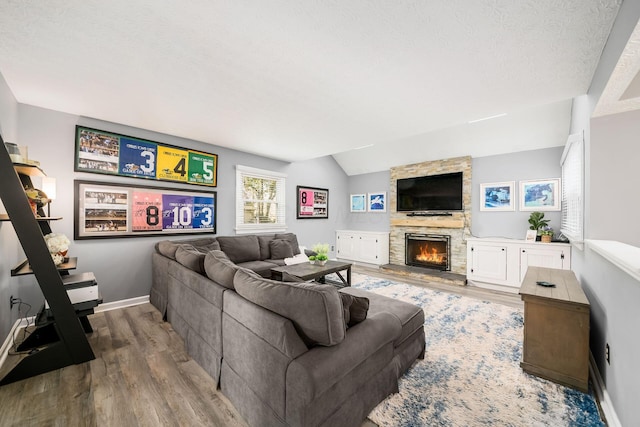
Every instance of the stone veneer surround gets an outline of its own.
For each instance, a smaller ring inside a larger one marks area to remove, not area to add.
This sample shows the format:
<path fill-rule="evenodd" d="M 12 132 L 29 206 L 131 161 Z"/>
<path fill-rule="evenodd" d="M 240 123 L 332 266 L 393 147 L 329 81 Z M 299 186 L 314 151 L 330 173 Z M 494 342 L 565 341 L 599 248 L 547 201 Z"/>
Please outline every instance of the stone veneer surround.
<path fill-rule="evenodd" d="M 466 237 L 469 236 L 471 224 L 471 209 L 472 179 L 471 170 L 472 161 L 470 156 L 461 157 L 436 161 L 429 161 L 415 164 L 393 167 L 390 172 L 390 197 L 389 201 L 390 213 L 390 264 L 399 265 L 405 265 L 405 233 L 442 234 L 451 235 L 451 272 L 466 275 Z M 463 212 L 454 212 L 453 216 L 425 217 L 408 217 L 406 213 L 398 213 L 396 209 L 397 193 L 396 181 L 403 178 L 416 177 L 449 173 L 463 171 Z M 424 270 L 429 273 L 429 268 Z"/>

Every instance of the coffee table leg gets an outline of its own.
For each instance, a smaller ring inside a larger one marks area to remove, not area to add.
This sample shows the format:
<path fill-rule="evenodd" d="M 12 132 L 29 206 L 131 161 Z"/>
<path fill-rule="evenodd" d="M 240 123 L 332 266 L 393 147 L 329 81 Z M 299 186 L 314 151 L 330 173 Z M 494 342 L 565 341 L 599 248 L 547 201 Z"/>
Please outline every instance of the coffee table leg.
<path fill-rule="evenodd" d="M 347 269 L 347 286 L 351 286 L 351 265 L 349 265 L 349 267 Z"/>

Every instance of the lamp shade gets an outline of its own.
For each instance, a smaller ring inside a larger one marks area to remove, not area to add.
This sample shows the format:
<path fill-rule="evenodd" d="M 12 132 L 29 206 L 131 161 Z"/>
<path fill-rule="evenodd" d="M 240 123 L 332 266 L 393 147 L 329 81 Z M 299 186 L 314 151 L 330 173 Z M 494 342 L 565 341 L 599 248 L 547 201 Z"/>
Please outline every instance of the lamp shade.
<path fill-rule="evenodd" d="M 46 194 L 48 199 L 54 200 L 56 197 L 56 179 L 51 177 L 43 177 L 42 180 L 42 186 L 41 190 Z"/>

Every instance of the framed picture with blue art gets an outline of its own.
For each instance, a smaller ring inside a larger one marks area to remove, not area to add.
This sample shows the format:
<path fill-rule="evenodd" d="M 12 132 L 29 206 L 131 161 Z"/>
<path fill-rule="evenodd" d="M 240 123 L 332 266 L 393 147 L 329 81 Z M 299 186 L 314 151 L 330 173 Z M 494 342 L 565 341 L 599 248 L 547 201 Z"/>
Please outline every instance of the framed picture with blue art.
<path fill-rule="evenodd" d="M 561 179 L 557 178 L 555 179 L 547 179 L 520 181 L 520 211 L 561 211 L 560 190 Z"/>
<path fill-rule="evenodd" d="M 510 181 L 508 182 L 504 182 L 480 184 L 480 211 L 515 211 L 515 181 Z"/>
<path fill-rule="evenodd" d="M 369 193 L 367 198 L 368 202 L 368 210 L 371 212 L 386 212 L 386 192 L 377 192 L 373 193 Z"/>
<path fill-rule="evenodd" d="M 366 212 L 366 195 L 364 194 L 351 194 L 350 197 L 350 207 L 351 207 L 350 211 L 353 212 Z"/>

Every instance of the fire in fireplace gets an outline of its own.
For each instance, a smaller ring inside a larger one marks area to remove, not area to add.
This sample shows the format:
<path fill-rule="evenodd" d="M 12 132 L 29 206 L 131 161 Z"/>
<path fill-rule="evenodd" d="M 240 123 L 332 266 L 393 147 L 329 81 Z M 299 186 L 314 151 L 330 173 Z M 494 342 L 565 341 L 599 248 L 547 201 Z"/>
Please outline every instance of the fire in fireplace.
<path fill-rule="evenodd" d="M 405 233 L 405 263 L 409 265 L 435 269 L 445 271 L 450 271 L 450 236 L 446 235 L 433 235 Z"/>

